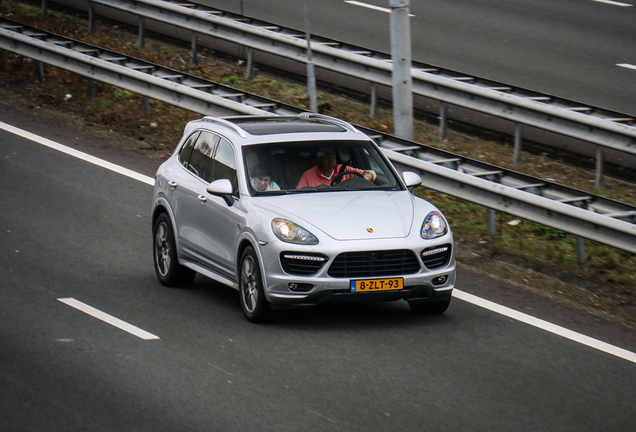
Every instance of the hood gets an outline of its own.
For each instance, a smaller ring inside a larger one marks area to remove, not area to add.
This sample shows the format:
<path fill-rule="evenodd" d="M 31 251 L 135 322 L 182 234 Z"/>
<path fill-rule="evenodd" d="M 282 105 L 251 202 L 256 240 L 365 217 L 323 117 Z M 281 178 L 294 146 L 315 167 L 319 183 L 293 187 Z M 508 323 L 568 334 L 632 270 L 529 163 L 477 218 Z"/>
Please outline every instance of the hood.
<path fill-rule="evenodd" d="M 298 224 L 318 235 L 309 224 L 319 229 L 331 237 L 337 240 L 401 238 L 408 236 L 413 222 L 414 206 L 410 193 L 403 191 L 390 192 L 384 191 L 351 191 L 349 192 L 314 193 L 297 194 L 267 198 L 267 202 L 279 208 L 280 216 Z"/>

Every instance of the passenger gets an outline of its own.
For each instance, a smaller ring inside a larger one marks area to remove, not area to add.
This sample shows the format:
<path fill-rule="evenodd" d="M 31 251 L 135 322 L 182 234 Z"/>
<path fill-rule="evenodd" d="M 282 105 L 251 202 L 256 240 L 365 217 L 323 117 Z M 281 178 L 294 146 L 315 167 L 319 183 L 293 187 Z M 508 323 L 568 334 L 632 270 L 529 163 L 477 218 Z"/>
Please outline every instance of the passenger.
<path fill-rule="evenodd" d="M 280 190 L 280 187 L 275 182 L 271 180 L 271 172 L 269 168 L 262 164 L 257 164 L 251 171 L 250 183 L 255 190 L 259 192 Z"/>
<path fill-rule="evenodd" d="M 316 166 L 306 171 L 301 177 L 296 187 L 298 189 L 309 186 L 314 187 L 321 185 L 330 185 L 333 179 L 339 174 L 346 171 L 353 171 L 361 174 L 366 180 L 373 181 L 376 179 L 376 173 L 371 170 L 365 170 L 354 168 L 349 166 L 343 167 L 343 164 L 336 164 L 336 152 L 334 147 L 324 147 L 319 150 L 323 155 Z M 342 176 L 341 181 L 355 176 L 353 173 Z"/>

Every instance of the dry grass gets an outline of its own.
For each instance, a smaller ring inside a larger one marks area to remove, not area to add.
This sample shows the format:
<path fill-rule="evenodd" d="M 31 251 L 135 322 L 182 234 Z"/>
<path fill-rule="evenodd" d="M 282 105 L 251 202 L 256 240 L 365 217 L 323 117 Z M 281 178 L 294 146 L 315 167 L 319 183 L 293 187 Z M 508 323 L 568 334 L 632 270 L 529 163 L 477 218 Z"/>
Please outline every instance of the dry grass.
<path fill-rule="evenodd" d="M 456 236 L 458 262 L 472 268 L 630 326 L 636 327 L 636 255 L 586 240 L 587 262 L 579 264 L 576 258 L 575 237 L 525 220 L 511 226 L 512 217 L 501 213 L 497 215 L 498 234 L 494 237 L 487 236 L 485 208 L 419 187 L 416 193 L 439 206 L 449 219 Z M 16 105 L 52 118 L 64 116 L 74 127 L 128 147 L 159 160 L 170 154 L 181 135 L 184 123 L 200 116 L 157 101 L 151 101 L 151 118 L 143 117 L 142 96 L 96 82 L 96 98 L 89 98 L 86 79 L 52 67 L 45 67 L 45 80 L 39 81 L 34 61 L 2 51 L 0 61 L 5 98 L 14 98 Z M 98 32 L 89 34 L 82 18 L 51 13 L 47 20 L 40 20 L 40 9 L 5 0 L 0 6 L 0 12 L 7 18 L 228 85 L 291 105 L 307 107 L 309 103 L 304 86 L 277 77 L 260 74 L 249 83 L 243 79 L 245 72 L 241 63 L 217 59 L 210 51 L 202 50 L 197 66 L 191 64 L 187 48 L 146 40 L 146 50 L 138 51 L 136 35 L 122 31 L 115 26 L 98 25 Z M 415 141 L 526 174 L 636 205 L 636 184 L 610 178 L 606 178 L 607 190 L 594 191 L 594 173 L 542 155 L 524 154 L 522 166 L 513 166 L 511 146 L 455 132 L 450 132 L 448 142 L 439 142 L 437 128 L 420 120 L 415 121 Z M 380 131 L 389 132 L 393 129 L 392 112 L 380 108 L 377 118 L 372 119 L 365 104 L 340 95 L 321 92 L 318 97 L 322 112 Z"/>

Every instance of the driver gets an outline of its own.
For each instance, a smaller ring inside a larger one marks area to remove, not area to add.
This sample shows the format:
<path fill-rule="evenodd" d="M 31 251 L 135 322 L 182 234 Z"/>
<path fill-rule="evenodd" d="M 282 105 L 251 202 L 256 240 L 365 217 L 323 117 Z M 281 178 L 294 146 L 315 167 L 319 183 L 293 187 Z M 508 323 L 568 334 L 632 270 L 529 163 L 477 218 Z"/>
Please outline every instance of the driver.
<path fill-rule="evenodd" d="M 311 168 L 304 173 L 300 178 L 296 188 L 299 189 L 306 186 L 315 187 L 321 185 L 330 185 L 332 180 L 340 173 L 347 171 L 353 171 L 358 173 L 368 180 L 373 182 L 376 178 L 376 173 L 371 170 L 365 170 L 354 168 L 349 166 L 343 167 L 343 164 L 336 164 L 336 153 L 335 148 L 330 146 L 318 149 L 323 155 L 316 166 Z M 341 180 L 356 176 L 353 174 L 348 174 L 343 176 Z"/>

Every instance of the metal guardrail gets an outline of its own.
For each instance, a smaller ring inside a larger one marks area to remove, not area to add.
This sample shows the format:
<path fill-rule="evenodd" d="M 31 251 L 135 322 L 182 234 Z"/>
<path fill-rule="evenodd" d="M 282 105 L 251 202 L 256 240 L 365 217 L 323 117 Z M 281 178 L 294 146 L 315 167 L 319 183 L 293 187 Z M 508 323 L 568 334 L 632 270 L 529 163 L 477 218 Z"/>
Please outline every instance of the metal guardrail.
<path fill-rule="evenodd" d="M 192 76 L 186 76 L 174 70 L 154 65 L 114 52 L 66 38 L 0 18 L 0 36 L 2 48 L 33 59 L 109 84 L 122 88 L 195 112 L 208 115 L 235 115 L 238 111 L 246 114 L 261 115 L 266 113 L 260 108 L 271 107 L 272 102 L 253 95 L 239 94 L 218 89 L 215 84 Z"/>
<path fill-rule="evenodd" d="M 440 69 L 428 65 L 415 63 L 412 68 L 413 92 L 424 97 L 581 140 L 636 156 L 636 118 L 579 104 L 574 102 Z M 99 4 L 194 32 L 245 46 L 253 49 L 300 62 L 307 63 L 305 33 L 231 14 L 193 3 L 188 4 L 153 0 L 89 0 L 88 4 Z M 390 56 L 324 38 L 317 38 L 311 42 L 313 62 L 316 67 L 355 77 L 388 87 L 392 85 L 391 75 L 392 67 Z"/>
<path fill-rule="evenodd" d="M 358 127 L 378 142 L 391 160 L 402 169 L 416 170 L 421 174 L 424 186 L 488 207 L 628 251 L 636 253 L 636 207 L 527 176 L 365 128 Z M 276 102 L 180 72 L 4 19 L 0 19 L 0 48 L 97 80 L 206 115 L 268 114 L 295 115 L 304 110 Z"/>

